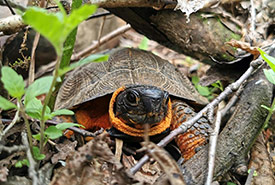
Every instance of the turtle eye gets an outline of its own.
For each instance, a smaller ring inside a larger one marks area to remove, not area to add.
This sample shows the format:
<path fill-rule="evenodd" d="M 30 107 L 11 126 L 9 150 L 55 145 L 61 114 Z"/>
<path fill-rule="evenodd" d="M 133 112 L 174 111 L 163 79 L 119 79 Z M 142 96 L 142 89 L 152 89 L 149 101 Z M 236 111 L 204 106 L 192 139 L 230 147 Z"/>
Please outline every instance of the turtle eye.
<path fill-rule="evenodd" d="M 128 102 L 132 105 L 137 105 L 138 103 L 138 96 L 137 92 L 131 91 L 127 93 L 126 98 Z"/>

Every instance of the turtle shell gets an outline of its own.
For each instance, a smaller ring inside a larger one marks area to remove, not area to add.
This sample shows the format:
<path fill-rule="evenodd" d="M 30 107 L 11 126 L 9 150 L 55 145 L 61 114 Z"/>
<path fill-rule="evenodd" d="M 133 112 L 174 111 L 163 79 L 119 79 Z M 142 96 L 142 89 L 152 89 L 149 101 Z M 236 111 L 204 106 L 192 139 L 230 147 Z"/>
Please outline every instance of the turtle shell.
<path fill-rule="evenodd" d="M 125 48 L 116 51 L 110 55 L 109 60 L 105 62 L 95 63 L 90 63 L 82 66 L 72 71 L 63 84 L 60 89 L 56 100 L 55 109 L 68 108 L 72 108 L 81 104 L 112 93 L 120 87 L 136 84 L 137 85 L 152 85 L 160 88 L 168 92 L 173 96 L 184 99 L 197 104 L 206 104 L 206 99 L 200 96 L 192 85 L 187 77 L 183 75 L 171 64 L 167 61 L 147 51 L 129 48 Z"/>

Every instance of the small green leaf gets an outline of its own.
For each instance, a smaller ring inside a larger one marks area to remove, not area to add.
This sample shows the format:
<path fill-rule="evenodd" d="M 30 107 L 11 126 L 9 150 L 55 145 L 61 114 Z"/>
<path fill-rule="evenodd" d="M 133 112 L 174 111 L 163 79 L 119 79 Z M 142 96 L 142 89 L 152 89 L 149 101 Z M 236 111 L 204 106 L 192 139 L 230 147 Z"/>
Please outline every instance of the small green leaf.
<path fill-rule="evenodd" d="M 264 73 L 266 77 L 268 80 L 269 81 L 273 84 L 275 84 L 275 72 L 271 69 L 264 69 Z"/>
<path fill-rule="evenodd" d="M 231 182 L 227 182 L 227 185 L 237 185 L 235 183 Z"/>
<path fill-rule="evenodd" d="M 53 78 L 53 76 L 45 76 L 47 77 L 43 77 L 36 80 L 27 88 L 25 95 L 25 99 L 24 101 L 25 105 L 32 99 L 37 96 L 47 93 L 49 91 Z"/>
<path fill-rule="evenodd" d="M 258 175 L 256 170 L 254 170 L 253 175 L 253 176 L 257 176 Z M 248 169 L 248 173 L 252 172 L 251 171 L 251 169 Z"/>
<path fill-rule="evenodd" d="M 57 110 L 51 113 L 51 115 L 52 117 L 60 115 L 74 115 L 74 112 L 70 110 L 66 109 L 59 109 L 61 110 Z"/>
<path fill-rule="evenodd" d="M 110 55 L 94 54 L 92 55 L 91 55 L 75 63 L 74 63 L 67 67 L 60 69 L 59 70 L 59 76 L 61 76 L 70 71 L 78 67 L 88 63 L 95 62 L 100 62 L 107 61 L 109 56 Z"/>
<path fill-rule="evenodd" d="M 198 86 L 199 80 L 198 76 L 192 76 L 192 82 L 195 86 L 196 88 L 197 84 Z"/>
<path fill-rule="evenodd" d="M 204 87 L 204 86 L 199 85 L 198 84 L 197 89 L 200 95 L 201 94 L 203 96 L 208 96 L 212 93 L 210 92 L 208 87 Z"/>
<path fill-rule="evenodd" d="M 41 101 L 36 98 L 34 98 L 30 100 L 26 106 L 26 110 L 25 108 L 27 114 L 33 118 L 36 119 L 41 119 L 41 113 L 43 105 L 42 105 Z"/>
<path fill-rule="evenodd" d="M 1 79 L 2 83 L 3 81 L 4 87 L 12 97 L 19 98 L 21 98 L 23 95 L 25 91 L 24 88 L 25 88 L 25 84 L 22 76 L 17 74 L 12 68 L 5 66 L 1 69 L 2 76 Z"/>
<path fill-rule="evenodd" d="M 38 147 L 34 146 L 33 147 L 33 154 L 35 159 L 38 160 L 43 160 L 45 157 L 45 155 L 40 153 L 40 151 Z"/>
<path fill-rule="evenodd" d="M 0 109 L 7 110 L 14 109 L 12 108 L 17 108 L 17 106 L 13 103 L 1 96 L 0 97 Z"/>
<path fill-rule="evenodd" d="M 44 134 L 45 132 L 45 136 L 46 135 L 51 139 L 56 139 L 62 136 L 63 134 L 61 130 L 60 130 L 55 126 L 50 126 L 45 130 Z"/>
<path fill-rule="evenodd" d="M 33 138 L 39 141 L 40 141 L 41 137 L 39 132 L 38 134 L 32 135 Z"/>
<path fill-rule="evenodd" d="M 22 159 L 24 160 L 20 160 L 15 163 L 15 167 L 18 168 L 22 168 L 24 165 L 29 167 L 29 161 L 26 159 Z"/>
<path fill-rule="evenodd" d="M 85 128 L 83 125 L 75 123 L 61 123 L 59 124 L 58 125 L 57 123 L 56 128 L 62 131 L 69 128 L 74 126 L 78 127 L 82 127 Z"/>
<path fill-rule="evenodd" d="M 216 88 L 220 89 L 222 92 L 224 90 L 221 82 L 220 81 L 219 79 L 218 81 L 212 84 L 211 85 Z"/>
<path fill-rule="evenodd" d="M 275 58 L 266 54 L 264 51 L 259 48 L 257 49 L 260 51 L 262 58 L 266 61 L 273 71 L 275 71 Z"/>
<path fill-rule="evenodd" d="M 148 45 L 149 39 L 146 37 L 144 37 L 138 47 L 139 49 L 143 50 L 147 50 L 148 49 Z"/>

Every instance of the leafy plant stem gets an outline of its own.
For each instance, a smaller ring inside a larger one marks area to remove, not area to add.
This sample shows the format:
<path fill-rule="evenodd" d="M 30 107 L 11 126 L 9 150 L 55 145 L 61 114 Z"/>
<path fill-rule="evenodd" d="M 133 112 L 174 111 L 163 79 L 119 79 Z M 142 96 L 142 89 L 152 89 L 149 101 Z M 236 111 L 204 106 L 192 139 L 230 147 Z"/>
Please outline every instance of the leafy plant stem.
<path fill-rule="evenodd" d="M 32 134 L 31 132 L 29 120 L 28 121 L 27 115 L 25 111 L 25 109 L 21 101 L 22 100 L 18 98 L 17 100 L 19 104 L 19 109 L 21 113 L 21 115 L 23 118 L 26 126 L 27 134 L 29 145 L 31 149 L 31 153 L 32 151 L 33 146 L 32 141 Z M 33 156 L 33 153 L 32 154 Z"/>
<path fill-rule="evenodd" d="M 40 144 L 40 150 L 42 154 L 43 152 L 44 135 L 45 125 L 45 114 L 46 108 L 48 104 L 57 80 L 58 76 L 58 72 L 61 59 L 61 55 L 57 55 L 57 61 L 55 67 L 54 75 L 53 76 L 53 80 L 51 84 L 50 88 L 47 94 L 46 95 L 42 109 L 41 115 L 40 132 L 41 137 Z M 63 48 L 62 49 L 63 51 Z"/>

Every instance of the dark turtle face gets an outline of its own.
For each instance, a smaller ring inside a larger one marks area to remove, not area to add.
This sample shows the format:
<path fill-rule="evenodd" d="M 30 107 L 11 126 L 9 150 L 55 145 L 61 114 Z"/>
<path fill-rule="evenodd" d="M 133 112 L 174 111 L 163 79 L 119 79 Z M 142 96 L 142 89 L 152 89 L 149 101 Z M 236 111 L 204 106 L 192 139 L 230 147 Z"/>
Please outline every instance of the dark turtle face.
<path fill-rule="evenodd" d="M 166 115 L 167 111 L 167 106 L 169 99 L 169 93 L 158 88 L 153 86 L 142 85 L 138 86 L 132 86 L 127 88 L 123 91 L 117 96 L 114 110 L 116 117 L 120 118 L 124 120 L 129 124 L 146 124 L 144 123 L 153 124 L 158 123 L 163 120 Z"/>

